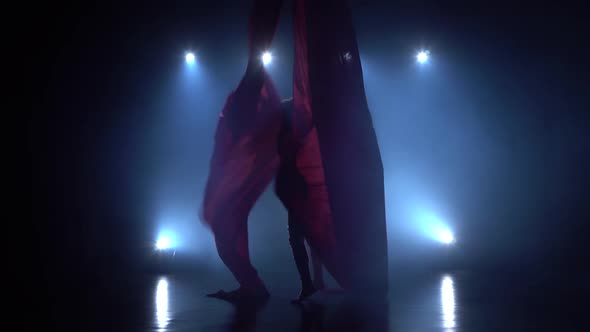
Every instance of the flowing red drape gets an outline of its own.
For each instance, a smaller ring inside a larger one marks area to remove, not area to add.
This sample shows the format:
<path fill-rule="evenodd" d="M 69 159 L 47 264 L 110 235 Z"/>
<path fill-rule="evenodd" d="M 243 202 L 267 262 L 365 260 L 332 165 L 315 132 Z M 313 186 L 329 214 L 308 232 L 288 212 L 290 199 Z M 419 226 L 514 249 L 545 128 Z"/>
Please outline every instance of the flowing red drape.
<path fill-rule="evenodd" d="M 294 102 L 293 135 L 300 147 L 295 161 L 309 189 L 299 212 L 309 244 L 316 249 L 328 270 L 343 288 L 382 292 L 387 289 L 387 251 L 382 164 L 378 146 L 366 100 L 358 49 L 349 8 L 345 0 L 294 0 L 295 54 L 293 94 Z M 212 227 L 220 250 L 220 241 L 234 241 L 238 246 L 236 259 L 224 261 L 235 265 L 250 264 L 248 256 L 246 220 L 252 206 L 271 181 L 279 162 L 276 147 L 278 131 L 280 127 L 279 98 L 259 59 L 263 51 L 269 48 L 275 33 L 282 1 L 270 0 L 256 0 L 250 18 L 250 58 L 245 75 L 235 91 L 230 95 L 219 119 L 204 203 L 204 220 Z M 239 281 L 248 279 L 238 274 L 246 274 L 248 270 L 228 266 Z"/>

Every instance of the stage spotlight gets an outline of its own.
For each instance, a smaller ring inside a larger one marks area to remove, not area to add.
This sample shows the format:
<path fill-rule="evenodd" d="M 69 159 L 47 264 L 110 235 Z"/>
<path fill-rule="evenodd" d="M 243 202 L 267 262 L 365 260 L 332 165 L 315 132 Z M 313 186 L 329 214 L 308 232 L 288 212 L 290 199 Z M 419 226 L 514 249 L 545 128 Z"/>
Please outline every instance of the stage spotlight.
<path fill-rule="evenodd" d="M 267 51 L 263 53 L 261 57 L 264 66 L 265 66 L 269 65 L 272 61 L 272 54 L 268 51 Z"/>
<path fill-rule="evenodd" d="M 195 63 L 195 56 L 193 52 L 187 52 L 185 55 L 185 60 L 188 65 L 191 65 Z"/>
<path fill-rule="evenodd" d="M 160 237 L 156 242 L 156 249 L 161 250 L 165 250 L 171 248 L 172 244 L 170 238 L 168 237 Z"/>
<path fill-rule="evenodd" d="M 429 59 L 429 51 L 423 50 L 424 51 L 420 51 L 416 56 L 416 59 L 418 63 L 423 64 L 427 63 Z"/>
<path fill-rule="evenodd" d="M 449 245 L 455 242 L 455 239 L 451 231 L 447 229 L 440 231 L 439 238 L 440 241 L 445 244 Z"/>
<path fill-rule="evenodd" d="M 417 224 L 421 227 L 425 235 L 433 240 L 441 243 L 446 245 L 450 245 L 456 242 L 456 239 L 447 221 L 437 213 L 433 212 L 429 209 L 422 209 L 418 210 L 416 217 Z"/>

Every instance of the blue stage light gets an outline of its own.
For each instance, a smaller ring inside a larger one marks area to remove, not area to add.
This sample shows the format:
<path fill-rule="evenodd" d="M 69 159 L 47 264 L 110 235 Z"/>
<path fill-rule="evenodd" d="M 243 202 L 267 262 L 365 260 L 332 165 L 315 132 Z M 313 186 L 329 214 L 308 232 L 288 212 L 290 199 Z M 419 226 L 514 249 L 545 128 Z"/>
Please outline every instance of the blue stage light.
<path fill-rule="evenodd" d="M 164 250 L 169 249 L 172 247 L 172 242 L 170 238 L 166 236 L 161 236 L 156 242 L 156 249 L 160 250 Z"/>
<path fill-rule="evenodd" d="M 422 50 L 416 55 L 416 59 L 418 63 L 423 64 L 427 63 L 429 59 L 429 53 L 431 52 L 424 50 Z"/>
<path fill-rule="evenodd" d="M 451 231 L 447 229 L 444 229 L 440 231 L 438 236 L 440 241 L 443 243 L 448 245 L 451 244 L 455 242 L 455 240 L 454 236 Z"/>
<path fill-rule="evenodd" d="M 417 211 L 416 220 L 422 229 L 425 235 L 431 239 L 446 245 L 450 245 L 456 242 L 456 238 L 451 229 L 448 222 L 439 214 L 431 211 L 431 210 L 422 209 Z"/>
<path fill-rule="evenodd" d="M 267 51 L 263 53 L 261 57 L 264 66 L 265 66 L 269 65 L 272 61 L 273 58 L 271 53 L 268 51 Z"/>
<path fill-rule="evenodd" d="M 191 65 L 195 63 L 195 56 L 193 52 L 187 52 L 185 55 L 185 60 L 188 65 Z"/>

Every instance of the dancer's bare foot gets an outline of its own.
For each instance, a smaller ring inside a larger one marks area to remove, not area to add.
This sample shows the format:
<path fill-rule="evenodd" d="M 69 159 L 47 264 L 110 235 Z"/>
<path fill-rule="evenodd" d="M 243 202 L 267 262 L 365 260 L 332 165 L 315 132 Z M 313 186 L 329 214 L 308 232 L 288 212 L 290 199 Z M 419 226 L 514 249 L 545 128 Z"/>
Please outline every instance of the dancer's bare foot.
<path fill-rule="evenodd" d="M 296 304 L 298 304 L 302 302 L 308 298 L 315 293 L 316 293 L 317 290 L 316 289 L 312 284 L 311 286 L 305 287 L 303 287 L 297 299 L 293 299 L 291 302 L 291 303 Z"/>

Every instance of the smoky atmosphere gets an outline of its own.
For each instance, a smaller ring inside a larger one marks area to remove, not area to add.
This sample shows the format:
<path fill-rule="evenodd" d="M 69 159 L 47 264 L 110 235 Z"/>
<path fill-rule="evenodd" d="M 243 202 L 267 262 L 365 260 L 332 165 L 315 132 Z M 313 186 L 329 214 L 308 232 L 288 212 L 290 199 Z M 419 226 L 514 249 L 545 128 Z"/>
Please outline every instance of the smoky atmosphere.
<path fill-rule="evenodd" d="M 29 146 L 32 164 L 33 278 L 39 287 L 35 302 L 47 330 L 176 331 L 515 331 L 584 330 L 581 303 L 589 294 L 588 248 L 590 144 L 589 49 L 583 33 L 589 26 L 581 3 L 535 3 L 452 1 L 283 1 L 220 1 L 120 2 L 49 4 L 33 9 L 30 17 L 34 40 L 29 67 L 32 77 Z M 246 95 L 259 99 L 250 118 L 242 116 L 232 128 L 235 137 L 262 137 L 270 130 L 251 127 L 251 118 L 262 119 L 266 105 L 293 105 L 293 132 L 297 135 L 299 115 L 309 111 L 329 201 L 318 197 L 299 158 L 296 164 L 308 184 L 307 205 L 289 205 L 278 190 L 285 158 L 279 134 L 249 149 L 247 140 L 223 151 L 223 122 L 249 106 Z M 264 48 L 256 48 L 256 26 L 270 17 L 276 19 Z M 329 232 L 318 216 L 324 204 L 331 210 L 336 252 L 333 257 Z M 339 53 L 339 65 L 325 63 L 333 45 L 354 45 Z M 271 143 L 279 148 L 276 167 L 261 163 Z M 249 207 L 238 206 L 233 190 L 248 190 Z M 295 244 L 296 216 L 303 216 L 301 246 Z M 241 240 L 230 235 L 244 227 L 246 264 Z M 247 85 L 265 75 L 255 95 Z M 323 279 L 317 275 L 316 255 L 324 264 Z M 385 283 L 376 299 L 371 296 L 380 279 Z M 305 268 L 301 270 L 298 249 L 305 254 Z M 251 261 L 255 274 L 245 276 Z M 227 253 L 236 245 L 237 257 Z"/>

